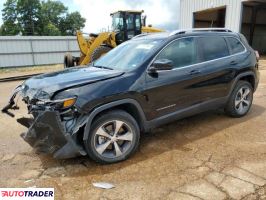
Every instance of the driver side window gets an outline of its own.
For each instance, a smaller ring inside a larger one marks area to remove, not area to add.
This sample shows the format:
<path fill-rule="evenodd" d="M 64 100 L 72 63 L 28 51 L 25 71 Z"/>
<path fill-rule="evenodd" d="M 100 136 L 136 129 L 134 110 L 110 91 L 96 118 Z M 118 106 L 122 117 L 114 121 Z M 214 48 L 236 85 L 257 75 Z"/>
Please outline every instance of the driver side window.
<path fill-rule="evenodd" d="M 171 43 L 158 55 L 157 59 L 167 59 L 173 61 L 174 67 L 172 68 L 178 68 L 190 65 L 197 63 L 196 45 L 195 40 L 194 38 L 181 38 L 183 39 L 179 39 Z"/>

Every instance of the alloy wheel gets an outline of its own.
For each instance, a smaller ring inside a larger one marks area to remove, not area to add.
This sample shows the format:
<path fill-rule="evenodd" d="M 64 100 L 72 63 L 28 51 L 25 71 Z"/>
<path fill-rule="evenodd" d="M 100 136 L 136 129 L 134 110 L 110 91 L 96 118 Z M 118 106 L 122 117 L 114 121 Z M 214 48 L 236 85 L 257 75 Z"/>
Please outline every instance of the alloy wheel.
<path fill-rule="evenodd" d="M 239 114 L 243 114 L 247 112 L 249 109 L 251 105 L 252 98 L 251 94 L 252 92 L 250 88 L 245 86 L 243 87 L 241 87 L 237 93 L 235 100 L 235 108 Z"/>
<path fill-rule="evenodd" d="M 114 121 L 109 121 L 103 124 L 96 130 L 94 138 L 94 146 L 97 153 L 106 158 L 114 158 L 119 157 L 126 153 L 129 148 L 131 147 L 133 139 L 133 134 L 132 130 L 128 124 L 120 120 L 112 120 Z"/>

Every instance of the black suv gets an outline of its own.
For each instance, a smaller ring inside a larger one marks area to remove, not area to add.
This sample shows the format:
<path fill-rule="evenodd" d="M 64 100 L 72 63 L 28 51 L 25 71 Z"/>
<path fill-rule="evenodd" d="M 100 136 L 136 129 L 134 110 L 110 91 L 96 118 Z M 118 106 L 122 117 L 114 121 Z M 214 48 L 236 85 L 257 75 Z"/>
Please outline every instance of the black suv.
<path fill-rule="evenodd" d="M 17 121 L 29 128 L 28 132 L 21 135 L 30 145 L 40 151 L 53 154 L 54 158 L 68 158 L 80 155 L 87 155 L 96 161 L 103 163 L 112 163 L 124 160 L 136 151 L 139 143 L 140 133 L 148 131 L 163 124 L 198 113 L 212 109 L 224 108 L 226 113 L 233 117 L 241 117 L 247 114 L 252 104 L 253 94 L 257 87 L 259 81 L 258 60 L 255 52 L 248 44 L 243 35 L 224 29 L 195 29 L 186 31 L 178 31 L 171 33 L 140 35 L 127 42 L 123 43 L 95 62 L 86 67 L 72 68 L 57 72 L 37 76 L 29 79 L 16 88 L 8 104 L 2 111 L 11 115 L 9 109 L 16 108 L 14 99 L 19 92 L 23 100 L 27 104 L 31 119 L 22 118 Z"/>

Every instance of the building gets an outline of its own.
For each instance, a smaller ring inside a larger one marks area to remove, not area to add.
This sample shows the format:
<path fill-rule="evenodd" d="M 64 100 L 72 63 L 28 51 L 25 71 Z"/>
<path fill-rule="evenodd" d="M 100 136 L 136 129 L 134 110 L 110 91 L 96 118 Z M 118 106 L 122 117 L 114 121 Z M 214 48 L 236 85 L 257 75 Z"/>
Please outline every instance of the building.
<path fill-rule="evenodd" d="M 240 32 L 245 35 L 252 47 L 257 50 L 262 54 L 266 54 L 266 0 L 180 0 L 180 29 L 202 28 L 211 27 L 224 27 L 229 29 L 233 31 Z"/>

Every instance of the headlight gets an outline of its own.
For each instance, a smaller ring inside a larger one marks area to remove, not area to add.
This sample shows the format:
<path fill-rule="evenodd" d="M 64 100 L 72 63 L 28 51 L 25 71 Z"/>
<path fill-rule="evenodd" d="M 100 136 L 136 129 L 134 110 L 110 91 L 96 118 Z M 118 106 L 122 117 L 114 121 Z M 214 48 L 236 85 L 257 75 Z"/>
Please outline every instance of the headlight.
<path fill-rule="evenodd" d="M 66 109 L 71 107 L 76 103 L 76 99 L 78 98 L 75 97 L 71 97 L 73 98 L 59 99 L 61 100 L 45 101 L 39 101 L 35 104 L 39 105 L 43 105 L 52 107 L 56 109 Z"/>

